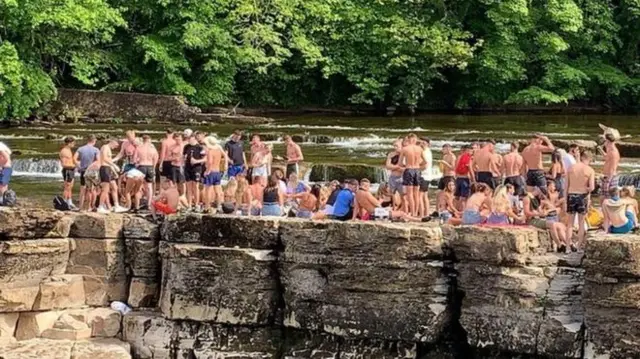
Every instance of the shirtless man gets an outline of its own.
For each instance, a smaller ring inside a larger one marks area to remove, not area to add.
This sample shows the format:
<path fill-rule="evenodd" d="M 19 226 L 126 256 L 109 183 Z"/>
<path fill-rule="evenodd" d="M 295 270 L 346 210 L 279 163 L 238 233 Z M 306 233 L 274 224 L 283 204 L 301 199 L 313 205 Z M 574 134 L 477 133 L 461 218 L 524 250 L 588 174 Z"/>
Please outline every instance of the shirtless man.
<path fill-rule="evenodd" d="M 286 173 L 286 178 L 289 178 L 290 174 L 293 173 L 299 174 L 299 163 L 303 161 L 304 159 L 300 146 L 294 142 L 290 135 L 285 135 L 284 139 L 286 147 L 286 156 L 287 160 Z"/>
<path fill-rule="evenodd" d="M 442 159 L 439 161 L 441 165 L 442 176 L 438 184 L 438 189 L 442 191 L 446 188 L 446 184 L 450 181 L 455 180 L 455 171 L 456 157 L 453 152 L 450 144 L 444 144 L 442 147 L 442 151 L 443 155 Z"/>
<path fill-rule="evenodd" d="M 145 183 L 144 190 L 149 208 L 151 204 L 154 193 L 153 184 L 155 181 L 155 169 L 159 162 L 159 154 L 152 142 L 149 135 L 142 135 L 143 143 L 137 147 L 135 157 L 138 170 L 144 174 L 144 181 Z"/>
<path fill-rule="evenodd" d="M 251 175 L 254 182 L 259 181 L 264 185 L 266 185 L 267 171 L 267 166 L 265 162 L 266 152 L 267 151 L 266 146 L 261 140 L 259 135 L 252 135 L 251 148 L 250 150 L 251 154 L 251 160 L 250 165 L 252 169 Z"/>
<path fill-rule="evenodd" d="M 206 137 L 204 142 L 206 147 L 205 167 L 206 169 L 204 173 L 204 211 L 210 211 L 212 202 L 217 210 L 218 205 L 223 203 L 224 199 L 221 183 L 222 177 L 222 173 L 220 170 L 222 164 L 225 169 L 228 167 L 228 160 L 222 147 L 218 145 L 217 140 L 213 137 Z"/>
<path fill-rule="evenodd" d="M 5 193 L 8 189 L 8 187 L 12 173 L 11 150 L 4 144 L 0 141 L 0 204 L 3 204 L 4 196 Z"/>
<path fill-rule="evenodd" d="M 75 143 L 75 139 L 72 137 L 66 137 L 64 140 L 64 144 L 59 153 L 59 157 L 62 169 L 62 175 L 64 183 L 63 188 L 63 198 L 72 210 L 78 209 L 73 205 L 72 198 L 72 193 L 75 176 L 75 169 L 77 165 L 74 157 L 73 150 Z"/>
<path fill-rule="evenodd" d="M 455 169 L 456 180 L 455 185 L 455 193 L 454 193 L 456 208 L 458 211 L 462 211 L 466 206 L 466 202 L 471 194 L 470 188 L 471 186 L 471 182 L 475 182 L 475 174 L 473 168 L 473 160 L 472 147 L 468 145 L 464 145 L 461 150 L 461 153 L 456 162 Z"/>
<path fill-rule="evenodd" d="M 515 195 L 521 197 L 525 195 L 525 184 L 523 178 L 523 169 L 524 161 L 518 150 L 520 145 L 514 141 L 510 146 L 511 151 L 507 154 L 503 156 L 502 167 L 502 171 L 505 177 L 504 183 L 505 185 L 510 184 L 514 187 Z"/>
<path fill-rule="evenodd" d="M 403 185 L 403 176 L 404 168 L 399 161 L 402 148 L 402 140 L 399 139 L 393 142 L 394 150 L 388 154 L 385 166 L 390 172 L 389 179 L 389 185 L 392 197 L 394 201 L 394 208 L 398 209 L 402 207 L 406 212 L 407 208 L 407 201 L 402 201 L 402 196 L 404 196 Z M 400 193 L 400 200 L 399 204 L 395 193 Z"/>
<path fill-rule="evenodd" d="M 116 140 L 111 140 L 100 148 L 99 161 L 100 165 L 99 172 L 101 191 L 98 210 L 97 208 L 97 213 L 108 213 L 111 208 L 109 200 L 110 193 L 114 204 L 113 211 L 118 213 L 127 211 L 127 209 L 119 206 L 118 187 L 115 176 L 112 174 L 118 172 L 112 157 L 112 150 L 116 149 L 120 146 Z"/>
<path fill-rule="evenodd" d="M 362 220 L 374 220 L 376 208 L 382 208 L 380 201 L 370 192 L 370 182 L 367 178 L 360 181 L 360 188 L 355 193 L 353 216 L 354 221 L 359 218 Z M 410 216 L 404 212 L 400 211 L 395 211 L 389 208 L 383 209 L 388 212 L 388 219 L 403 219 L 409 221 L 421 222 L 421 219 Z"/>
<path fill-rule="evenodd" d="M 547 196 L 546 179 L 545 173 L 542 162 L 543 153 L 551 153 L 555 148 L 548 137 L 540 135 L 534 135 L 531 140 L 529 145 L 522 151 L 522 156 L 526 171 L 526 183 L 528 192 L 532 192 L 534 187 L 538 187 L 545 196 Z"/>
<path fill-rule="evenodd" d="M 579 247 L 583 248 L 586 240 L 585 229 L 583 225 L 585 216 L 589 208 L 590 194 L 595 189 L 595 171 L 589 166 L 592 159 L 592 154 L 588 151 L 584 151 L 581 155 L 580 162 L 576 163 L 567 173 L 566 190 L 567 195 L 566 202 L 566 211 L 569 215 L 567 229 L 567 239 L 571 239 L 576 215 L 578 216 L 578 221 L 579 225 L 578 232 L 578 241 Z"/>
<path fill-rule="evenodd" d="M 174 129 L 166 129 L 166 138 L 161 141 L 161 147 L 159 159 L 160 165 L 160 175 L 166 179 L 170 179 L 172 175 L 172 171 L 171 162 L 169 154 L 169 150 L 174 147 L 175 143 L 174 136 Z"/>
<path fill-rule="evenodd" d="M 153 200 L 151 208 L 151 213 L 155 221 L 156 215 L 159 212 L 165 215 L 173 214 L 186 205 L 186 198 L 180 195 L 174 183 L 170 179 L 165 181 L 161 185 L 161 189 L 159 195 Z"/>
<path fill-rule="evenodd" d="M 172 147 L 168 151 L 167 155 L 169 160 L 171 164 L 171 171 L 170 178 L 172 182 L 176 185 L 180 195 L 184 195 L 186 191 L 185 186 L 184 163 L 184 145 L 182 134 L 178 133 L 174 133 L 173 138 L 174 142 Z"/>
<path fill-rule="evenodd" d="M 610 197 L 610 189 L 618 186 L 618 175 L 617 171 L 620 160 L 620 154 L 615 143 L 616 139 L 611 133 L 605 133 L 605 138 L 604 147 L 605 153 L 603 169 L 603 175 L 601 185 L 601 202 Z"/>
<path fill-rule="evenodd" d="M 403 174 L 403 185 L 410 215 L 411 215 L 417 218 L 420 200 L 420 190 L 421 168 L 423 161 L 423 148 L 417 145 L 417 136 L 411 133 L 408 137 L 408 144 L 406 147 L 402 148 L 399 163 L 404 163 L 405 167 Z"/>
<path fill-rule="evenodd" d="M 122 172 L 125 173 L 132 169 L 136 167 L 135 163 L 136 145 L 136 134 L 134 130 L 129 130 L 125 132 L 126 139 L 121 143 L 121 149 L 119 153 L 113 160 L 114 164 L 115 163 L 122 159 L 123 163 Z"/>
<path fill-rule="evenodd" d="M 474 164 L 477 168 L 477 175 L 476 177 L 478 182 L 486 184 L 492 191 L 497 187 L 498 183 L 495 179 L 500 173 L 496 173 L 499 167 L 498 157 L 496 157 L 494 151 L 496 141 L 490 140 L 481 148 L 474 153 Z"/>

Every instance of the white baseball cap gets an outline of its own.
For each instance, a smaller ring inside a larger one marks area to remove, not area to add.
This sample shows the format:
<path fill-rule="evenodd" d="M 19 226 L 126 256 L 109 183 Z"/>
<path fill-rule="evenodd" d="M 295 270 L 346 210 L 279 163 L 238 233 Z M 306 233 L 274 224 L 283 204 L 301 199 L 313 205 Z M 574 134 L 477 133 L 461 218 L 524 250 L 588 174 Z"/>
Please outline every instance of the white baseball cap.
<path fill-rule="evenodd" d="M 193 133 L 194 132 L 190 129 L 185 129 L 183 132 L 183 136 L 186 137 L 191 137 Z"/>

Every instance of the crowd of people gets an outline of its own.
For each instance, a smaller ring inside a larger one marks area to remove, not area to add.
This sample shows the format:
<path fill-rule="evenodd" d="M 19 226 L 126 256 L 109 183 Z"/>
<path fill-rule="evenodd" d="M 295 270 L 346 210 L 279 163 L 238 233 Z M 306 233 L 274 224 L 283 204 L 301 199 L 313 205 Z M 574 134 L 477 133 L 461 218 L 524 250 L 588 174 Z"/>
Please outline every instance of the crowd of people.
<path fill-rule="evenodd" d="M 215 137 L 188 129 L 181 132 L 167 131 L 158 151 L 148 135 L 138 137 L 134 131 L 127 131 L 123 141 L 108 140 L 97 147 L 96 136 L 89 136 L 85 144 L 75 150 L 76 139 L 67 137 L 59 154 L 64 184 L 61 200 L 67 208 L 102 213 L 150 210 L 152 214 L 171 214 L 184 211 L 235 213 L 248 216 L 293 216 L 312 219 L 422 221 L 436 220 L 454 225 L 529 225 L 548 231 L 558 250 L 570 251 L 584 246 L 586 233 L 585 218 L 599 215 L 590 197 L 596 188 L 596 174 L 591 165 L 594 154 L 573 144 L 567 151 L 556 149 L 547 136 L 534 135 L 523 150 L 517 142 L 510 144 L 510 152 L 503 155 L 496 153 L 494 141 L 464 145 L 456 156 L 449 143 L 442 146 L 442 159 L 438 161 L 443 176 L 439 180 L 434 212 L 430 211 L 429 176 L 433 162 L 429 139 L 410 134 L 395 141 L 385 163 L 389 179 L 373 193 L 369 179 L 334 181 L 324 185 L 303 183 L 300 178 L 300 163 L 305 159 L 300 146 L 289 136 L 284 136 L 284 163 L 275 167 L 273 148 L 256 134 L 251 136 L 248 161 L 241 130 L 236 130 L 225 144 L 220 144 Z M 638 206 L 634 188 L 618 188 L 616 179 L 620 156 L 615 144 L 620 137 L 615 129 L 604 127 L 604 168 L 600 187 L 603 228 L 612 233 L 628 233 L 637 227 Z M 11 175 L 11 151 L 3 144 L 0 148 L 0 198 L 7 189 Z M 78 206 L 73 203 L 73 184 L 79 175 L 80 187 Z M 551 154 L 551 166 L 543 167 L 544 154 Z M 576 241 L 573 234 L 576 222 L 578 228 Z M 222 184 L 225 175 L 228 180 L 225 189 Z"/>

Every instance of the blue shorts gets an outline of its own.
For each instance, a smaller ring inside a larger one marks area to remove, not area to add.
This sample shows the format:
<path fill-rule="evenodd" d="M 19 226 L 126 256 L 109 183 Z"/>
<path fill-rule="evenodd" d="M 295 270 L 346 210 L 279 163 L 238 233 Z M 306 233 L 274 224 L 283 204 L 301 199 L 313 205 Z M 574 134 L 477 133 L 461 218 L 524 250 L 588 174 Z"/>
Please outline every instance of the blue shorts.
<path fill-rule="evenodd" d="M 234 177 L 244 172 L 244 165 L 229 165 L 228 170 L 228 176 L 230 177 Z"/>
<path fill-rule="evenodd" d="M 3 186 L 8 186 L 9 182 L 11 178 L 12 172 L 12 168 L 10 167 L 6 168 L 3 168 L 0 172 L 0 185 Z"/>
<path fill-rule="evenodd" d="M 626 216 L 628 220 L 626 224 L 622 226 L 618 227 L 610 226 L 609 229 L 609 233 L 616 234 L 624 234 L 629 233 L 633 230 L 634 226 L 634 221 L 633 214 L 630 212 L 626 212 Z"/>
<path fill-rule="evenodd" d="M 460 198 L 469 198 L 470 196 L 470 182 L 469 178 L 466 178 L 462 177 L 460 178 L 456 178 L 455 185 L 455 191 L 454 196 Z"/>
<path fill-rule="evenodd" d="M 462 224 L 465 225 L 470 225 L 479 224 L 484 222 L 483 218 L 478 211 L 470 210 L 466 210 L 463 212 L 462 219 Z"/>
<path fill-rule="evenodd" d="M 204 176 L 203 181 L 204 186 L 217 186 L 221 184 L 222 177 L 222 173 L 220 172 L 210 172 L 210 173 Z"/>

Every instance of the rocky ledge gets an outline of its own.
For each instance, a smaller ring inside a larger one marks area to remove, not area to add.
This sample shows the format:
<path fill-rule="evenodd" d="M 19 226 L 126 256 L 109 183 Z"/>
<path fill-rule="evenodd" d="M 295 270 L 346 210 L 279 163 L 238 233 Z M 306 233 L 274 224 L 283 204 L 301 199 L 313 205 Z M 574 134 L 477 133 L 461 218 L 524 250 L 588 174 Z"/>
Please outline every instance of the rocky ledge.
<path fill-rule="evenodd" d="M 140 216 L 75 214 L 45 211 L 24 212 L 0 210 L 0 358 L 104 358 L 194 359 L 211 358 L 515 358 L 640 358 L 638 316 L 640 265 L 640 237 L 595 235 L 589 238 L 585 255 L 560 256 L 549 252 L 552 244 L 545 233 L 531 228 L 439 227 L 433 224 L 351 223 L 193 215 L 169 218 L 159 227 Z M 134 309 L 124 315 L 108 307 L 112 301 L 123 301 Z"/>

